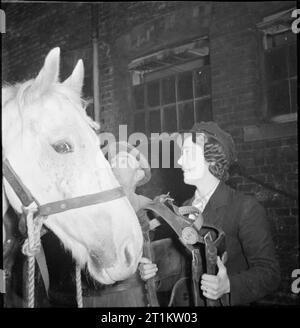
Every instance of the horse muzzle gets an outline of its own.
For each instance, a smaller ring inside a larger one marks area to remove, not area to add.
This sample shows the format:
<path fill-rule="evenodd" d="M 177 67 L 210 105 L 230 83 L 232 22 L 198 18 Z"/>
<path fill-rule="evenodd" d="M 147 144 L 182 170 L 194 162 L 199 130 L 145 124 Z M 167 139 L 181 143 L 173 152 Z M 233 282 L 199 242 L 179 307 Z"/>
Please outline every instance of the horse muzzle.
<path fill-rule="evenodd" d="M 104 255 L 102 251 L 91 250 L 89 254 L 88 268 L 92 276 L 101 283 L 106 284 L 111 284 L 117 281 L 120 281 L 128 278 L 135 273 L 139 262 L 142 255 L 142 246 L 137 252 L 135 241 L 128 239 L 120 245 L 118 252 L 114 254 L 109 254 L 107 251 Z"/>

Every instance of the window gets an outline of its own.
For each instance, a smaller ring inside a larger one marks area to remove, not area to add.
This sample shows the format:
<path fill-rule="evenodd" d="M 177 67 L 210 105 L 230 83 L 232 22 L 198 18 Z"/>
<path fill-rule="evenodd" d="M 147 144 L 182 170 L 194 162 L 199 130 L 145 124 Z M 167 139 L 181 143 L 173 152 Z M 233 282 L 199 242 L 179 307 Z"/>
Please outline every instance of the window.
<path fill-rule="evenodd" d="M 203 42 L 200 47 L 190 47 L 187 52 L 185 47 L 181 46 L 182 52 L 168 50 L 158 56 L 153 55 L 147 57 L 151 59 L 139 65 L 135 65 L 135 74 L 139 74 L 139 78 L 133 78 L 133 89 L 134 127 L 136 132 L 142 132 L 148 134 L 165 132 L 169 133 L 189 130 L 196 121 L 202 121 L 212 120 L 211 99 L 211 88 L 209 59 L 207 47 L 203 51 Z"/>
<path fill-rule="evenodd" d="M 265 88 L 267 115 L 273 122 L 286 122 L 296 120 L 297 116 L 297 43 L 297 36 L 291 30 L 291 9 L 290 10 L 265 18 L 263 22 L 258 25 L 263 32 L 264 66 L 265 76 Z"/>

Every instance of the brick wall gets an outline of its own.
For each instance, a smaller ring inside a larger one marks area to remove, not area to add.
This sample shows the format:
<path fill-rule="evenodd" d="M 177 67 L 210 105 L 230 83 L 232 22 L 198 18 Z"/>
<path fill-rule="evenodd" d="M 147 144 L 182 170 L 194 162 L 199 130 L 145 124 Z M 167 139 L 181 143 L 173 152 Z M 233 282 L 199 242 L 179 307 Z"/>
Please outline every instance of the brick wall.
<path fill-rule="evenodd" d="M 10 68 L 4 77 L 7 81 L 12 82 L 25 80 L 31 78 L 37 74 L 43 63 L 45 57 L 49 50 L 58 46 L 61 48 L 62 55 L 66 52 L 86 46 L 91 38 L 90 32 L 91 28 L 89 7 L 77 2 L 69 6 L 67 3 L 58 3 L 54 4 L 48 3 L 8 3 L 1 6 L 6 11 L 7 33 L 2 37 L 3 47 L 8 54 L 6 61 L 6 66 Z"/>
<path fill-rule="evenodd" d="M 160 46 L 166 46 L 177 41 L 183 41 L 205 31 L 209 34 L 212 84 L 212 99 L 213 117 L 221 126 L 232 134 L 237 146 L 239 160 L 244 170 L 245 174 L 290 194 L 298 196 L 298 166 L 297 151 L 298 147 L 296 132 L 278 138 L 274 134 L 263 138 L 249 139 L 247 133 L 249 126 L 264 126 L 266 122 L 263 112 L 262 75 L 260 45 L 261 40 L 255 26 L 264 16 L 293 5 L 295 2 L 214 3 L 211 11 L 206 13 L 208 2 L 164 2 L 118 2 L 94 4 L 95 10 L 99 9 L 99 65 L 101 116 L 102 131 L 109 131 L 117 135 L 119 124 L 128 124 L 128 134 L 133 130 L 133 122 L 130 77 L 126 66 L 134 56 L 156 50 Z M 9 82 L 19 81 L 34 76 L 41 66 L 45 55 L 52 47 L 60 46 L 63 54 L 91 48 L 91 39 L 90 4 L 48 4 L 16 3 L 3 5 L 7 16 L 7 33 L 3 39 L 3 77 Z M 299 267 L 299 237 L 298 204 L 296 200 L 264 187 L 240 175 L 237 171 L 233 171 L 229 183 L 236 188 L 250 194 L 254 194 L 266 207 L 282 270 L 282 281 L 278 294 L 265 298 L 264 302 L 275 304 L 295 304 L 297 297 L 290 292 L 292 270 Z M 193 189 L 183 184 L 180 170 L 153 169 L 151 182 L 138 190 L 151 197 L 169 191 L 180 202 L 192 195 Z M 203 29 L 197 32 L 183 23 L 189 14 L 203 23 Z M 161 31 L 151 35 L 146 41 L 137 37 L 139 31 L 148 26 L 153 26 L 153 31 Z M 182 17 L 182 22 L 167 26 L 168 17 L 176 20 L 178 15 Z M 64 66 L 62 76 L 69 74 Z M 91 77 L 91 64 L 87 71 Z M 205 30 L 206 22 L 210 28 Z"/>
<path fill-rule="evenodd" d="M 212 91 L 214 118 L 233 135 L 238 151 L 238 158 L 246 173 L 256 179 L 297 196 L 298 192 L 298 181 L 297 136 L 245 142 L 243 127 L 253 124 L 257 125 L 265 123 L 262 113 L 262 81 L 259 46 L 260 39 L 254 25 L 259 22 L 263 16 L 268 14 L 268 7 L 263 3 L 246 6 L 242 3 L 222 3 L 215 7 L 210 37 L 211 43 Z M 291 277 L 291 272 L 299 266 L 299 235 L 298 208 L 297 201 L 265 188 L 250 180 L 234 175 L 230 181 L 240 190 L 250 194 L 254 194 L 264 205 L 267 210 L 280 262 L 282 273 L 282 282 L 278 296 L 271 298 L 266 298 L 265 301 L 284 303 L 292 303 L 296 301 L 296 296 L 290 293 Z M 276 12 L 282 4 L 273 2 L 272 13 Z"/>

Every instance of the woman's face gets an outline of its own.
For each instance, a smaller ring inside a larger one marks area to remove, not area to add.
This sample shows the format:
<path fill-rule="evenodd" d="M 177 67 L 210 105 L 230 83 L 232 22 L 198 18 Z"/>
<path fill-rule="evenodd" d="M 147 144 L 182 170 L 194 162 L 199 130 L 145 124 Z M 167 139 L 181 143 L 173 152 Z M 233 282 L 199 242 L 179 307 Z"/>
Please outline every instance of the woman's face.
<path fill-rule="evenodd" d="M 119 152 L 111 161 L 111 165 L 113 172 L 121 185 L 128 188 L 134 188 L 137 182 L 136 179 L 136 174 L 139 168 L 139 165 L 136 159 L 131 155 L 125 152 Z"/>
<path fill-rule="evenodd" d="M 204 157 L 204 135 L 198 135 L 197 139 L 197 143 L 192 142 L 192 136 L 187 137 L 184 141 L 182 147 L 181 156 L 178 161 L 178 163 L 181 167 L 183 171 L 184 179 L 184 183 L 194 185 L 200 180 L 209 172 L 209 165 L 206 161 Z"/>

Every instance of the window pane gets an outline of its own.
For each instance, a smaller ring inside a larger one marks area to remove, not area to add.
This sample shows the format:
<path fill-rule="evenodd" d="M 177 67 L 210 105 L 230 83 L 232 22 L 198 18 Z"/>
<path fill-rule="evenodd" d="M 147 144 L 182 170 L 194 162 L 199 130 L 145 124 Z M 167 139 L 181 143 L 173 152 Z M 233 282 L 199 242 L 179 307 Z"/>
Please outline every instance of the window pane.
<path fill-rule="evenodd" d="M 135 109 L 143 109 L 144 107 L 144 85 L 141 85 L 134 87 L 134 93 Z"/>
<path fill-rule="evenodd" d="M 176 106 L 174 105 L 172 106 L 171 106 L 164 108 L 163 113 L 164 117 L 163 122 L 164 122 L 164 126 L 163 130 L 166 132 L 173 132 L 177 131 L 177 123 Z"/>
<path fill-rule="evenodd" d="M 147 86 L 147 94 L 148 104 L 150 107 L 154 107 L 159 105 L 160 104 L 159 87 L 159 81 L 153 81 L 155 82 L 148 83 Z"/>
<path fill-rule="evenodd" d="M 266 53 L 265 61 L 266 65 L 266 70 L 267 78 L 269 82 L 287 77 L 287 48 L 282 48 L 280 49 L 274 49 L 271 51 Z"/>
<path fill-rule="evenodd" d="M 291 113 L 290 112 L 289 98 L 289 94 L 288 81 L 286 80 L 275 84 L 270 87 L 269 86 L 268 95 L 268 102 L 270 114 L 274 116 Z"/>
<path fill-rule="evenodd" d="M 297 92 L 297 79 L 292 79 L 290 83 L 291 83 L 291 102 L 292 106 L 291 111 L 293 112 L 297 112 L 298 110 Z"/>
<path fill-rule="evenodd" d="M 145 113 L 140 113 L 135 115 L 134 126 L 135 132 L 140 132 L 145 133 Z"/>
<path fill-rule="evenodd" d="M 149 132 L 152 133 L 160 133 L 161 131 L 160 113 L 160 110 L 156 110 L 154 111 L 150 111 L 149 114 Z"/>
<path fill-rule="evenodd" d="M 192 99 L 193 97 L 193 93 L 192 76 L 192 72 L 185 72 L 187 73 L 183 73 L 178 76 L 178 99 L 179 101 L 183 100 Z"/>
<path fill-rule="evenodd" d="M 173 76 L 171 77 L 169 77 L 162 80 L 162 100 L 163 104 L 175 103 L 176 99 L 175 98 L 175 77 Z"/>
<path fill-rule="evenodd" d="M 193 102 L 187 102 L 189 103 L 180 104 L 179 107 L 179 128 L 182 129 L 191 129 L 194 123 L 194 119 Z"/>
<path fill-rule="evenodd" d="M 194 72 L 195 84 L 195 97 L 201 97 L 201 96 L 210 94 L 210 74 L 209 69 L 205 68 L 207 69 L 200 69 Z"/>
<path fill-rule="evenodd" d="M 207 99 L 197 100 L 195 105 L 196 107 L 196 121 L 199 122 L 204 121 L 208 121 L 212 120 L 211 101 L 211 99 L 209 98 L 205 98 Z"/>
<path fill-rule="evenodd" d="M 296 44 L 289 47 L 289 60 L 288 58 L 289 66 L 289 76 L 297 76 L 297 49 Z"/>

